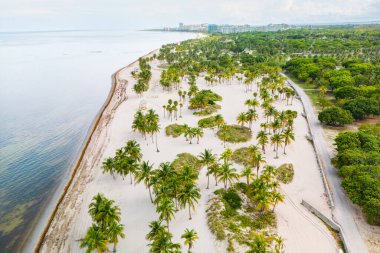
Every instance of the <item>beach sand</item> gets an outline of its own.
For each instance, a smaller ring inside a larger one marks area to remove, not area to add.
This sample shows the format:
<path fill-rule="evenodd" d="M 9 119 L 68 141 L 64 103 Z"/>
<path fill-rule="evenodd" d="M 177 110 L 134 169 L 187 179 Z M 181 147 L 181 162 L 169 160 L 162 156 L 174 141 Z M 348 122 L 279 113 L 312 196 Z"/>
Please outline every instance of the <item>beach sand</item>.
<path fill-rule="evenodd" d="M 148 160 L 157 167 L 161 162 L 172 161 L 178 153 L 186 152 L 197 155 L 207 147 L 219 155 L 224 149 L 223 144 L 216 136 L 215 131 L 208 129 L 204 129 L 204 135 L 199 144 L 190 144 L 182 137 L 177 138 L 167 137 L 164 130 L 167 125 L 174 123 L 186 123 L 193 127 L 201 117 L 192 115 L 186 104 L 183 108 L 183 118 L 171 121 L 163 116 L 162 105 L 167 103 L 168 99 L 178 100 L 177 91 L 167 92 L 162 89 L 159 84 L 160 71 L 157 67 L 160 63 L 156 60 L 151 63 L 152 67 L 152 78 L 149 91 L 140 97 L 131 91 L 134 81 L 129 73 L 138 66 L 136 62 L 121 70 L 118 78 L 128 80 L 127 97 L 125 101 L 121 84 L 116 85 L 115 94 L 107 108 L 84 156 L 70 188 L 52 221 L 42 246 L 41 252 L 86 252 L 79 249 L 80 239 L 84 237 L 86 231 L 91 224 L 91 220 L 88 214 L 88 206 L 93 196 L 100 192 L 120 206 L 122 213 L 122 222 L 126 227 L 125 232 L 126 238 L 119 241 L 118 252 L 129 252 L 134 253 L 149 252 L 145 236 L 149 230 L 148 223 L 158 218 L 153 205 L 150 201 L 148 191 L 143 184 L 131 185 L 128 177 L 124 180 L 118 175 L 115 180 L 110 174 L 103 175 L 100 169 L 102 162 L 106 157 L 113 156 L 116 150 L 125 144 L 128 140 L 135 139 L 141 146 L 144 160 Z M 286 106 L 286 101 L 279 101 L 275 104 L 278 110 L 292 109 L 299 112 L 294 124 L 296 141 L 287 147 L 287 155 L 281 154 L 279 159 L 274 159 L 275 155 L 272 148 L 268 147 L 265 157 L 268 164 L 277 166 L 286 163 L 294 163 L 295 177 L 291 184 L 281 186 L 281 190 L 286 196 L 286 201 L 275 208 L 278 219 L 278 233 L 285 238 L 285 251 L 294 253 L 315 252 L 338 252 L 337 244 L 325 225 L 317 218 L 306 210 L 300 203 L 305 200 L 327 216 L 332 216 L 327 204 L 322 181 L 312 145 L 305 137 L 308 132 L 307 120 L 301 116 L 303 109 L 301 102 L 295 98 L 292 105 Z M 194 229 L 198 232 L 199 239 L 195 243 L 193 252 L 226 252 L 226 244 L 215 240 L 207 225 L 205 209 L 208 200 L 215 189 L 214 182 L 211 178 L 210 189 L 206 190 L 207 178 L 203 169 L 197 182 L 201 190 L 202 197 L 195 209 L 192 220 L 188 220 L 187 210 L 180 210 L 170 224 L 170 231 L 174 236 L 173 240 L 184 245 L 180 237 L 185 228 Z M 229 124 L 235 124 L 237 115 L 247 109 L 244 105 L 244 101 L 252 96 L 252 92 L 245 94 L 245 87 L 236 80 L 229 84 L 219 84 L 210 88 L 201 77 L 196 84 L 201 88 L 211 89 L 224 97 L 219 112 Z M 160 116 L 161 131 L 158 136 L 158 145 L 161 152 L 157 153 L 155 146 L 149 137 L 146 141 L 139 133 L 131 131 L 131 122 L 142 101 L 146 101 L 148 108 L 154 109 Z M 226 145 L 233 149 L 257 143 L 255 137 L 260 128 L 260 122 L 264 121 L 261 108 L 257 111 L 260 117 L 254 124 L 252 140 L 246 143 Z M 183 89 L 187 90 L 188 85 L 183 82 Z M 240 172 L 241 166 L 235 165 Z M 183 246 L 183 252 L 188 248 Z"/>

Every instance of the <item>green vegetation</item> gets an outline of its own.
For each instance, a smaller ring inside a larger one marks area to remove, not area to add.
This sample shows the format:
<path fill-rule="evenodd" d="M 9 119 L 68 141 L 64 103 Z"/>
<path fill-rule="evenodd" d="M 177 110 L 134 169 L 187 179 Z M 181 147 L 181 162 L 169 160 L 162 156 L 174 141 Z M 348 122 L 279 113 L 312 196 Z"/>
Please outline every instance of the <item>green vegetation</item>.
<path fill-rule="evenodd" d="M 225 122 L 222 116 L 223 115 L 217 114 L 217 115 L 204 118 L 198 121 L 198 126 L 202 128 L 212 128 L 216 127 L 221 128 L 219 127 L 226 123 Z"/>
<path fill-rule="evenodd" d="M 149 62 L 150 58 L 139 58 L 139 65 L 140 71 L 132 71 L 132 75 L 137 81 L 136 85 L 134 83 L 133 89 L 137 94 L 141 94 L 149 89 L 149 82 L 151 78 L 152 74 L 151 73 L 151 67 L 148 62 Z"/>
<path fill-rule="evenodd" d="M 101 251 L 109 251 L 108 243 L 113 243 L 114 247 L 112 252 L 116 252 L 116 248 L 119 238 L 124 238 L 125 234 L 123 233 L 124 227 L 121 223 L 120 225 L 121 217 L 120 208 L 114 205 L 114 201 L 107 199 L 103 194 L 99 193 L 92 199 L 92 201 L 89 206 L 89 213 L 91 217 L 93 222 L 92 226 L 88 229 L 84 239 L 82 239 L 80 244 L 80 248 L 87 248 L 86 252 L 93 252 L 94 250 Z"/>
<path fill-rule="evenodd" d="M 348 111 L 336 106 L 333 106 L 326 109 L 319 113 L 318 118 L 321 122 L 327 125 L 334 126 L 345 126 L 343 125 L 349 124 L 353 122 L 353 118 L 351 113 Z"/>
<path fill-rule="evenodd" d="M 165 132 L 167 136 L 171 136 L 175 138 L 179 137 L 180 136 L 185 133 L 186 127 L 185 125 L 175 124 L 170 124 L 172 125 L 168 125 L 165 129 Z"/>
<path fill-rule="evenodd" d="M 150 134 L 152 139 L 152 143 L 154 141 L 154 137 L 155 135 L 156 149 L 159 153 L 157 136 L 160 131 L 159 118 L 158 114 L 152 109 L 151 109 L 145 114 L 140 110 L 135 113 L 132 125 L 132 127 L 133 131 L 137 131 L 141 133 L 146 140 L 146 134 Z"/>
<path fill-rule="evenodd" d="M 293 164 L 289 163 L 290 164 L 283 164 L 277 168 L 276 172 L 276 176 L 277 180 L 285 184 L 288 184 L 292 182 L 293 180 L 294 175 L 294 171 Z"/>
<path fill-rule="evenodd" d="M 199 159 L 195 156 L 189 153 L 179 153 L 181 154 L 177 154 L 176 158 L 172 163 L 173 168 L 178 171 L 178 170 L 182 169 L 185 165 L 190 166 L 196 169 L 196 170 L 200 170 L 202 166 L 202 165 Z"/>
<path fill-rule="evenodd" d="M 233 143 L 240 142 L 245 142 L 251 139 L 252 137 L 252 133 L 248 127 L 241 126 L 235 125 L 223 125 L 217 133 L 218 137 L 225 142 L 229 142 Z"/>
<path fill-rule="evenodd" d="M 203 116 L 205 115 L 209 115 L 215 112 L 220 109 L 220 105 L 216 104 L 216 102 L 221 101 L 222 97 L 219 95 L 215 93 L 210 90 L 203 90 L 195 92 L 195 94 L 192 94 L 192 97 L 189 102 L 190 104 L 188 109 L 199 110 L 195 112 L 194 111 L 194 115 L 199 115 Z"/>
<path fill-rule="evenodd" d="M 337 156 L 332 161 L 338 170 L 339 174 L 343 179 L 342 184 L 348 195 L 353 202 L 361 206 L 369 224 L 380 225 L 380 124 L 372 126 L 368 125 L 364 125 L 356 132 L 345 132 L 341 133 L 336 137 L 335 142 L 336 148 L 338 152 Z"/>

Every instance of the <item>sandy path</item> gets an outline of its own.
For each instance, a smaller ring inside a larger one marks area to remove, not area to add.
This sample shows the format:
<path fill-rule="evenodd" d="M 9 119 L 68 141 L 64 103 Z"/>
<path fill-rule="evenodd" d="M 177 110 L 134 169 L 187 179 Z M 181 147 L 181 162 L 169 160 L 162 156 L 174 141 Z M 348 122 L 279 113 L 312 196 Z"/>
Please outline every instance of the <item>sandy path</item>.
<path fill-rule="evenodd" d="M 158 84 L 160 71 L 153 67 L 151 89 L 141 98 L 132 93 L 130 84 L 127 89 L 128 99 L 122 102 L 115 112 L 109 125 L 103 129 L 99 135 L 99 144 L 92 149 L 82 168 L 82 174 L 78 175 L 78 179 L 67 200 L 56 217 L 46 239 L 42 252 L 85 252 L 79 249 L 79 239 L 83 237 L 91 221 L 86 209 L 92 197 L 99 192 L 104 193 L 106 197 L 113 199 L 122 209 L 122 223 L 126 225 L 126 238 L 120 241 L 118 246 L 119 252 L 148 252 L 145 236 L 149 230 L 148 225 L 150 221 L 157 219 L 155 208 L 150 202 L 148 192 L 143 185 L 130 185 L 129 180 L 102 174 L 99 168 L 103 159 L 109 156 L 113 156 L 116 149 L 124 145 L 129 139 L 135 139 L 141 144 L 144 160 L 148 160 L 158 166 L 160 162 L 172 161 L 178 153 L 187 152 L 197 155 L 206 148 L 212 149 L 214 153 L 220 154 L 224 149 L 221 141 L 216 138 L 213 130 L 206 129 L 200 144 L 189 144 L 181 137 L 175 139 L 165 136 L 164 128 L 173 122 L 163 118 L 162 106 L 169 98 L 178 99 L 176 90 L 170 93 L 162 91 Z M 323 186 L 313 148 L 311 144 L 305 139 L 308 129 L 306 120 L 300 115 L 303 110 L 301 102 L 295 99 L 292 106 L 286 106 L 284 100 L 276 103 L 279 110 L 290 109 L 298 111 L 299 116 L 295 121 L 295 129 L 296 141 L 287 148 L 288 155 L 281 155 L 279 159 L 274 159 L 275 154 L 270 147 L 265 156 L 268 164 L 279 165 L 286 162 L 294 163 L 295 177 L 293 183 L 281 187 L 288 197 L 284 203 L 278 205 L 276 212 L 278 216 L 278 233 L 285 238 L 286 252 L 337 252 L 337 246 L 329 232 L 321 222 L 307 211 L 300 203 L 303 198 L 325 214 L 330 213 L 324 194 Z M 185 228 L 193 228 L 198 232 L 200 239 L 196 242 L 193 252 L 226 252 L 224 243 L 216 242 L 207 226 L 205 210 L 207 201 L 215 188 L 213 179 L 210 189 L 206 190 L 207 179 L 203 170 L 198 181 L 203 195 L 190 222 L 186 209 L 177 213 L 174 220 L 170 223 L 170 230 L 174 235 L 174 241 L 183 243 L 180 237 Z M 243 85 L 235 83 L 231 85 L 223 84 L 209 88 L 202 79 L 198 83 L 199 88 L 208 88 L 223 96 L 222 109 L 218 112 L 223 115 L 228 124 L 235 123 L 237 114 L 246 110 L 244 102 L 251 94 L 245 93 Z M 160 116 L 162 130 L 158 137 L 160 152 L 155 152 L 155 145 L 149 140 L 144 140 L 139 134 L 132 131 L 131 126 L 133 116 L 142 100 L 148 101 L 148 107 L 157 111 Z M 200 117 L 193 115 L 184 105 L 183 112 L 183 118 L 178 119 L 177 123 L 186 123 L 195 127 Z M 130 72 L 136 65 L 132 65 L 121 72 L 120 76 L 133 84 Z M 254 137 L 250 142 L 239 144 L 227 144 L 232 149 L 257 143 Z M 262 110 L 258 109 L 260 120 L 254 124 L 253 132 L 255 137 L 262 119 Z M 155 60 L 154 65 L 158 64 Z"/>

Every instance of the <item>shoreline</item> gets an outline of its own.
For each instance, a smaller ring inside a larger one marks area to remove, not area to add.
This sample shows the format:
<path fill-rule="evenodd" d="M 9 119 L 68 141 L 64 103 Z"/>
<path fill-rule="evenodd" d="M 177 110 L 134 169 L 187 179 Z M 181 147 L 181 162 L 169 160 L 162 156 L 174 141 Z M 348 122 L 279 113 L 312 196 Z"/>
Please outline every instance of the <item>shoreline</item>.
<path fill-rule="evenodd" d="M 139 60 L 137 59 L 126 66 L 119 69 L 111 75 L 111 87 L 107 97 L 105 101 L 90 126 L 89 130 L 80 150 L 80 154 L 73 166 L 70 167 L 71 174 L 67 182 L 63 188 L 63 190 L 54 206 L 52 211 L 36 244 L 31 241 L 30 242 L 26 241 L 25 246 L 30 243 L 35 253 L 37 253 L 41 250 L 49 230 L 57 213 L 69 191 L 73 183 L 84 160 L 83 159 L 89 149 L 91 142 L 92 141 L 96 142 L 96 139 L 93 139 L 93 137 L 100 137 L 95 135 L 95 133 L 98 129 L 100 134 L 104 128 L 101 128 L 101 121 L 104 120 L 106 121 L 105 125 L 106 127 L 109 123 L 113 113 L 116 109 L 123 101 L 127 99 L 127 95 L 123 86 L 126 88 L 128 81 L 122 84 L 119 78 L 119 74 L 125 69 L 136 63 Z M 109 107 L 116 94 L 120 88 L 121 96 L 117 98 L 115 105 L 110 110 L 109 114 L 106 114 L 106 110 L 110 108 Z M 140 57 L 139 58 L 145 57 L 155 52 L 160 49 L 155 49 Z M 40 221 L 37 221 L 34 229 L 39 226 Z M 26 248 L 23 246 L 22 251 Z M 50 204 L 48 202 L 47 206 Z"/>

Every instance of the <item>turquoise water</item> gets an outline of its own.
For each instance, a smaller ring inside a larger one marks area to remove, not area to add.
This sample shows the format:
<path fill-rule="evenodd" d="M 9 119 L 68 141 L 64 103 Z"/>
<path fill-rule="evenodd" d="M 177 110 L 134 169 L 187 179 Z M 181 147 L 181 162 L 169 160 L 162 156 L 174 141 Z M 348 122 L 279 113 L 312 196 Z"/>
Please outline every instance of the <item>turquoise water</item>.
<path fill-rule="evenodd" d="M 195 37 L 195 34 L 179 33 L 116 31 L 59 31 L 50 32 L 0 33 L 0 252 L 19 252 L 27 239 L 40 231 L 32 231 L 41 215 L 57 189 L 63 185 L 69 174 L 69 170 L 76 158 L 92 121 L 108 94 L 111 83 L 111 74 L 141 56 L 163 44 Z"/>

